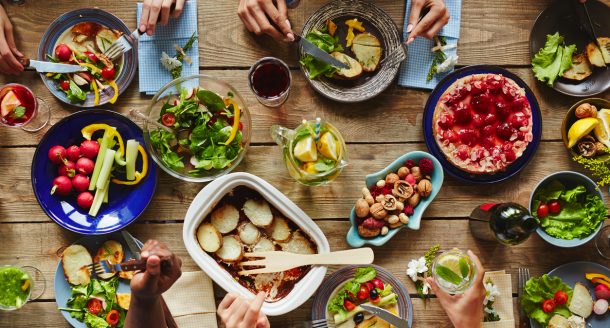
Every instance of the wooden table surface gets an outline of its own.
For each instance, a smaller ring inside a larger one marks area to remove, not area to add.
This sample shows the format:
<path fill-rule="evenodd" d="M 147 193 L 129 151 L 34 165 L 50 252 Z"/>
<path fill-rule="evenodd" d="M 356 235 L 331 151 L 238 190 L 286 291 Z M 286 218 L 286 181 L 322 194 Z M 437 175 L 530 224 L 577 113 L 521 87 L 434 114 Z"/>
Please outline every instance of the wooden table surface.
<path fill-rule="evenodd" d="M 422 129 L 422 114 L 429 92 L 393 86 L 375 99 L 355 105 L 345 105 L 327 100 L 314 92 L 298 69 L 295 49 L 265 37 L 256 38 L 245 30 L 236 13 L 238 0 L 198 0 L 200 72 L 228 81 L 244 96 L 252 114 L 253 126 L 252 143 L 245 159 L 237 170 L 250 172 L 268 181 L 284 193 L 316 221 L 328 238 L 332 251 L 348 248 L 344 237 L 349 226 L 348 215 L 368 173 L 377 171 L 407 151 L 425 150 Z M 535 234 L 520 246 L 506 247 L 499 244 L 475 241 L 469 231 L 467 217 L 474 207 L 486 202 L 514 201 L 526 205 L 534 184 L 547 175 L 558 170 L 581 170 L 569 157 L 561 142 L 560 128 L 564 113 L 578 99 L 562 95 L 535 81 L 531 71 L 528 41 L 530 30 L 537 16 L 551 1 L 513 0 L 509 1 L 463 0 L 460 42 L 458 48 L 460 65 L 491 64 L 505 67 L 525 80 L 537 97 L 543 116 L 543 139 L 532 162 L 514 178 L 490 187 L 478 187 L 447 177 L 440 193 L 427 211 L 419 231 L 402 231 L 384 246 L 375 249 L 375 263 L 388 269 L 404 283 L 411 294 L 414 310 L 414 327 L 451 327 L 450 323 L 435 298 L 425 306 L 405 273 L 407 261 L 423 255 L 430 246 L 438 242 L 445 248 L 471 249 L 479 254 L 487 270 L 504 269 L 513 274 L 513 293 L 516 293 L 516 271 L 518 267 L 528 267 L 533 275 L 542 274 L 561 264 L 576 260 L 589 260 L 610 265 L 597 254 L 593 242 L 573 250 L 551 247 Z M 0 264 L 33 265 L 41 269 L 47 281 L 47 289 L 42 298 L 17 311 L 0 313 L 0 327 L 68 327 L 56 306 L 52 284 L 58 249 L 75 241 L 80 236 L 62 229 L 46 216 L 36 201 L 30 182 L 30 166 L 35 147 L 46 130 L 32 134 L 15 129 L 1 128 L 0 134 L 0 185 Z M 304 118 L 311 118 L 317 114 L 334 123 L 345 137 L 351 163 L 337 180 L 328 186 L 312 188 L 299 185 L 289 177 L 283 165 L 279 149 L 270 138 L 269 129 L 273 123 L 294 127 Z M 200 270 L 186 252 L 181 236 L 183 218 L 190 203 L 203 185 L 178 181 L 160 171 L 159 184 L 153 201 L 144 213 L 128 229 L 140 240 L 155 238 L 166 242 L 183 260 L 183 271 Z M 15 27 L 18 48 L 27 56 L 35 58 L 40 38 L 47 27 L 58 15 L 76 8 L 97 6 L 118 16 L 132 29 L 136 26 L 136 2 L 115 0 L 81 0 L 41 1 L 27 0 L 24 6 L 4 5 Z M 247 85 L 247 69 L 259 58 L 267 55 L 279 57 L 290 64 L 294 81 L 288 101 L 282 109 L 266 108 L 257 102 Z M 52 106 L 52 124 L 77 110 L 60 102 L 50 94 L 36 74 L 26 73 L 19 77 L 0 77 L 0 83 L 13 82 L 23 83 Z M 105 107 L 123 113 L 132 108 L 144 108 L 151 98 L 138 93 L 137 77 L 116 104 Z M 311 299 L 298 309 L 286 315 L 270 318 L 273 327 L 302 326 L 303 321 L 309 320 L 311 305 Z M 306 18 L 327 1 L 323 0 L 305 0 L 289 14 L 295 30 L 299 31 Z M 388 12 L 400 29 L 404 23 L 405 1 L 382 0 L 375 2 Z M 215 296 L 218 302 L 224 295 L 224 291 L 215 285 Z M 608 100 L 610 92 L 599 96 Z"/>

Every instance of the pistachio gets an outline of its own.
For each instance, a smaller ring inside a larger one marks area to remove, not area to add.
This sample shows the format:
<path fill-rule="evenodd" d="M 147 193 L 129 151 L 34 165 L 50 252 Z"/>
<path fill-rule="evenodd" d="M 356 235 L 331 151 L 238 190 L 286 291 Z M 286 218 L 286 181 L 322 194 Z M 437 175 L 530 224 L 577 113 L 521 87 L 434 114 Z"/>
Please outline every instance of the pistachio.
<path fill-rule="evenodd" d="M 402 166 L 404 167 L 399 168 L 398 172 L 397 173 L 400 179 L 404 179 L 410 172 L 409 168 Z"/>
<path fill-rule="evenodd" d="M 377 180 L 376 186 L 380 188 L 381 188 L 385 187 L 386 183 L 386 181 L 384 180 L 379 180 L 378 182 Z"/>
<path fill-rule="evenodd" d="M 404 213 L 400 213 L 398 217 L 399 217 L 400 222 L 404 224 L 408 224 L 409 220 L 409 217 Z"/>
<path fill-rule="evenodd" d="M 406 199 L 410 198 L 413 195 L 414 191 L 412 186 L 407 182 L 403 180 L 398 180 L 394 185 L 393 193 L 395 197 Z"/>
<path fill-rule="evenodd" d="M 387 215 L 387 211 L 384 209 L 382 204 L 380 203 L 374 203 L 370 208 L 370 214 L 376 219 L 382 219 L 386 217 Z"/>
<path fill-rule="evenodd" d="M 381 229 L 381 235 L 385 235 L 389 232 L 389 228 L 387 226 L 383 226 Z"/>
<path fill-rule="evenodd" d="M 384 198 L 381 203 L 382 203 L 383 207 L 388 211 L 391 211 L 396 210 L 396 199 L 394 196 L 387 194 L 389 195 L 384 195 Z"/>
<path fill-rule="evenodd" d="M 575 116 L 580 119 L 583 118 L 593 117 L 593 118 L 597 117 L 597 108 L 594 106 L 588 103 L 583 103 L 576 108 L 575 112 Z"/>
<path fill-rule="evenodd" d="M 420 196 L 424 197 L 422 198 L 427 198 L 430 194 L 432 191 L 432 185 L 430 181 L 426 179 L 422 179 L 418 184 L 417 186 L 417 190 Z"/>
<path fill-rule="evenodd" d="M 371 194 L 370 190 L 366 187 L 363 187 L 361 191 L 364 199 L 369 205 L 369 206 L 374 204 L 374 199 Z"/>
<path fill-rule="evenodd" d="M 412 174 L 417 184 L 423 177 L 423 176 L 419 167 L 415 166 L 410 170 L 410 174 Z"/>
<path fill-rule="evenodd" d="M 399 176 L 395 173 L 388 173 L 390 174 L 386 175 L 385 182 L 388 185 L 394 185 L 396 181 L 400 180 Z"/>
<path fill-rule="evenodd" d="M 398 201 L 397 199 L 396 206 L 396 210 L 398 211 L 402 211 L 404 208 L 404 203 L 402 201 Z"/>
<path fill-rule="evenodd" d="M 395 215 L 390 215 L 387 220 L 387 222 L 391 225 L 396 223 L 399 222 L 399 217 Z"/>
<path fill-rule="evenodd" d="M 416 207 L 419 204 L 420 200 L 420 195 L 417 193 L 415 193 L 409 198 L 408 202 L 412 207 Z"/>
<path fill-rule="evenodd" d="M 370 209 L 370 207 L 366 200 L 365 200 L 361 198 L 357 200 L 355 207 L 356 216 L 360 218 L 363 218 L 369 215 Z"/>

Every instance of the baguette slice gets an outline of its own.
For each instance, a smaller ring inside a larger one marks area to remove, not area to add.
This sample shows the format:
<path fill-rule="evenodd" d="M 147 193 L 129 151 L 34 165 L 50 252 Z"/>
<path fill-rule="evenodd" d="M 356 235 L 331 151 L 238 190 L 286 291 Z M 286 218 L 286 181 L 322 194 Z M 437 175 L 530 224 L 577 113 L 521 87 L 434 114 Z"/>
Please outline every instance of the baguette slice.
<path fill-rule="evenodd" d="M 378 38 L 377 38 L 373 35 L 369 33 L 360 33 L 354 38 L 353 43 L 354 44 L 359 44 L 357 45 L 376 47 L 381 47 L 381 44 Z"/>
<path fill-rule="evenodd" d="M 556 314 L 549 320 L 548 324 L 548 328 L 570 328 L 568 321 L 568 319 L 558 314 Z"/>
<path fill-rule="evenodd" d="M 572 313 L 582 317 L 586 319 L 592 314 L 593 308 L 594 303 L 590 293 L 587 287 L 581 283 L 576 283 L 574 287 L 573 295 L 568 308 Z"/>
<path fill-rule="evenodd" d="M 315 249 L 309 240 L 299 231 L 295 231 L 292 236 L 292 237 L 289 241 L 284 243 L 279 243 L 283 251 L 300 254 L 314 254 L 316 253 Z"/>
<path fill-rule="evenodd" d="M 204 223 L 197 228 L 196 235 L 197 239 L 200 245 L 205 252 L 213 253 L 217 251 L 221 248 L 223 239 L 221 234 L 214 225 L 208 223 Z"/>
<path fill-rule="evenodd" d="M 94 258 L 94 262 L 99 262 L 102 260 L 107 260 L 113 264 L 118 264 L 123 262 L 124 257 L 124 253 L 122 245 L 118 242 L 113 240 L 106 240 L 98 250 Z M 99 277 L 103 279 L 108 279 L 114 276 L 117 273 L 105 273 L 103 274 L 98 274 Z"/>
<path fill-rule="evenodd" d="M 364 71 L 368 72 L 372 72 L 376 70 L 380 62 L 381 57 L 382 53 L 381 45 L 379 41 L 376 37 L 369 33 L 362 33 L 357 35 L 354 39 L 353 44 L 351 48 L 358 61 L 361 65 Z"/>
<path fill-rule="evenodd" d="M 346 69 L 339 69 L 335 74 L 336 77 L 347 79 L 349 80 L 358 78 L 361 74 L 362 76 L 363 69 L 360 63 L 355 59 L 343 53 L 338 52 L 334 52 L 330 54 L 340 61 L 348 65 L 350 67 Z"/>
<path fill-rule="evenodd" d="M 240 261 L 243 257 L 243 248 L 241 243 L 236 236 L 231 235 L 229 236 L 224 236 L 222 242 L 222 247 L 215 253 L 219 258 L 225 262 L 231 263 Z"/>
<path fill-rule="evenodd" d="M 244 203 L 243 210 L 245 214 L 254 225 L 258 227 L 266 228 L 270 226 L 273 222 L 273 215 L 270 208 L 269 204 L 264 200 L 257 200 L 249 199 Z"/>
<path fill-rule="evenodd" d="M 211 218 L 211 222 L 214 226 L 221 234 L 225 234 L 230 232 L 237 228 L 239 221 L 239 212 L 233 205 L 227 204 L 223 204 L 222 206 L 216 209 L 212 213 Z"/>
<path fill-rule="evenodd" d="M 267 233 L 271 238 L 277 242 L 285 242 L 289 240 L 291 236 L 291 230 L 286 219 L 280 216 L 276 216 L 272 225 L 267 231 Z"/>
<path fill-rule="evenodd" d="M 587 44 L 586 49 L 587 56 L 589 60 L 589 61 L 593 66 L 600 67 L 604 67 L 606 66 L 605 61 L 603 55 L 600 51 L 595 43 L 591 42 L 592 43 Z"/>
<path fill-rule="evenodd" d="M 584 53 L 573 56 L 572 61 L 572 67 L 563 73 L 563 77 L 572 80 L 579 81 L 583 80 L 588 77 L 592 74 L 592 68 L 587 57 Z"/>
<path fill-rule="evenodd" d="M 600 37 L 597 39 L 601 46 L 601 49 L 602 55 L 606 64 L 610 64 L 610 37 Z"/>
<path fill-rule="evenodd" d="M 88 265 L 93 263 L 92 258 L 87 249 L 81 245 L 71 245 L 64 250 L 62 254 L 62 265 L 64 270 L 64 274 L 68 282 L 73 285 L 88 285 L 90 281 L 91 275 L 90 271 L 85 267 Z"/>
<path fill-rule="evenodd" d="M 275 246 L 272 241 L 264 237 L 262 237 L 256 244 L 251 251 L 256 252 L 260 252 L 275 251 Z"/>
<path fill-rule="evenodd" d="M 245 244 L 248 245 L 252 245 L 256 243 L 259 239 L 261 235 L 259 229 L 254 225 L 250 222 L 245 222 L 240 225 L 238 229 L 239 235 L 240 240 Z"/>
<path fill-rule="evenodd" d="M 117 304 L 122 308 L 128 311 L 131 298 L 131 294 L 129 293 L 118 293 L 116 294 L 117 300 Z"/>

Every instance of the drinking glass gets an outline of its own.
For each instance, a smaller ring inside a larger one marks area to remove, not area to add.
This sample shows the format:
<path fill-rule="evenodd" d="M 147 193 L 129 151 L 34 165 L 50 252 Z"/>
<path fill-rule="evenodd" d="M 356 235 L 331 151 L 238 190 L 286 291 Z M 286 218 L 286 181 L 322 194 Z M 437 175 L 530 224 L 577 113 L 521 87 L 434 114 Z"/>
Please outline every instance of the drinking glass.
<path fill-rule="evenodd" d="M 610 225 L 606 225 L 606 226 L 602 228 L 598 234 L 595 239 L 595 244 L 599 254 L 603 257 L 607 259 L 610 259 Z"/>
<path fill-rule="evenodd" d="M 38 299 L 44 294 L 46 287 L 46 282 L 42 273 L 40 270 L 32 266 L 23 266 L 5 265 L 0 267 L 0 275 L 7 270 L 14 270 L 19 271 L 26 277 L 22 288 L 27 289 L 27 298 L 24 300 L 20 300 L 16 305 L 9 305 L 0 303 L 0 310 L 9 311 L 18 309 L 24 306 L 29 301 Z M 0 290 L 0 294 L 5 293 L 7 290 Z"/>
<path fill-rule="evenodd" d="M 444 252 L 436 257 L 432 265 L 432 274 L 439 287 L 443 290 L 451 294 L 461 294 L 471 288 L 475 280 L 477 274 L 477 270 L 473 260 L 465 253 L 455 247 L 454 249 Z"/>
<path fill-rule="evenodd" d="M 0 116 L 0 125 L 13 128 L 20 128 L 25 131 L 30 132 L 37 132 L 47 125 L 49 121 L 51 112 L 48 105 L 46 103 L 42 98 L 36 97 L 30 89 L 23 85 L 15 83 L 10 83 L 0 87 L 0 109 L 2 109 L 2 113 Z M 24 107 L 27 118 L 26 120 L 13 119 L 9 117 L 5 117 L 4 113 L 7 107 Z M 11 99 L 5 99 L 10 92 L 13 92 L 14 97 L 11 97 L 19 102 L 18 106 L 10 101 Z"/>
<path fill-rule="evenodd" d="M 265 106 L 270 107 L 280 107 L 288 98 L 292 81 L 290 70 L 287 64 L 278 58 L 272 57 L 264 57 L 256 62 L 249 70 L 249 86 L 259 102 Z"/>

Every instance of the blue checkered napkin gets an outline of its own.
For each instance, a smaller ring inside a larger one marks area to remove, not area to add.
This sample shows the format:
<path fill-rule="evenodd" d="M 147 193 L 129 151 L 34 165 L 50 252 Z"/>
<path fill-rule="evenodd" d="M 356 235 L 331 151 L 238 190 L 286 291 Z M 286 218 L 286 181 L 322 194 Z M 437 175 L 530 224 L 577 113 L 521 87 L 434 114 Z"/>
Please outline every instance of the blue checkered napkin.
<path fill-rule="evenodd" d="M 434 56 L 430 49 L 435 46 L 434 41 L 419 37 L 408 46 L 406 59 L 401 66 L 398 81 L 399 85 L 407 87 L 413 87 L 431 90 L 437 85 L 440 80 L 450 72 L 435 74 L 431 80 L 427 82 L 427 75 L 432 63 Z M 440 36 L 445 36 L 448 44 L 457 44 L 460 34 L 461 6 L 462 0 L 444 0 L 449 11 L 450 17 L 448 24 L 443 27 L 439 33 Z M 412 0 L 407 0 L 406 6 L 405 19 L 403 30 L 403 38 L 407 41 L 407 35 L 406 31 L 408 24 L 408 18 Z M 453 48 L 445 51 L 448 57 L 457 54 L 457 48 Z"/>
<path fill-rule="evenodd" d="M 170 56 L 174 56 L 176 52 L 174 44 L 182 46 L 186 43 L 192 34 L 197 31 L 197 4 L 196 0 L 191 0 L 186 2 L 182 13 L 178 19 L 174 19 L 170 18 L 169 23 L 165 26 L 157 25 L 154 36 L 149 36 L 145 34 L 140 36 L 138 44 L 139 88 L 140 92 L 150 95 L 154 95 L 159 89 L 172 80 L 171 73 L 161 64 L 160 60 L 163 50 Z M 191 58 L 192 63 L 183 62 L 182 76 L 194 75 L 199 73 L 198 41 L 196 40 L 190 50 L 185 53 Z M 137 22 L 140 21 L 143 3 L 137 3 Z M 196 86 L 197 81 L 193 79 L 194 86 Z M 187 87 L 190 85 L 182 84 Z"/>

